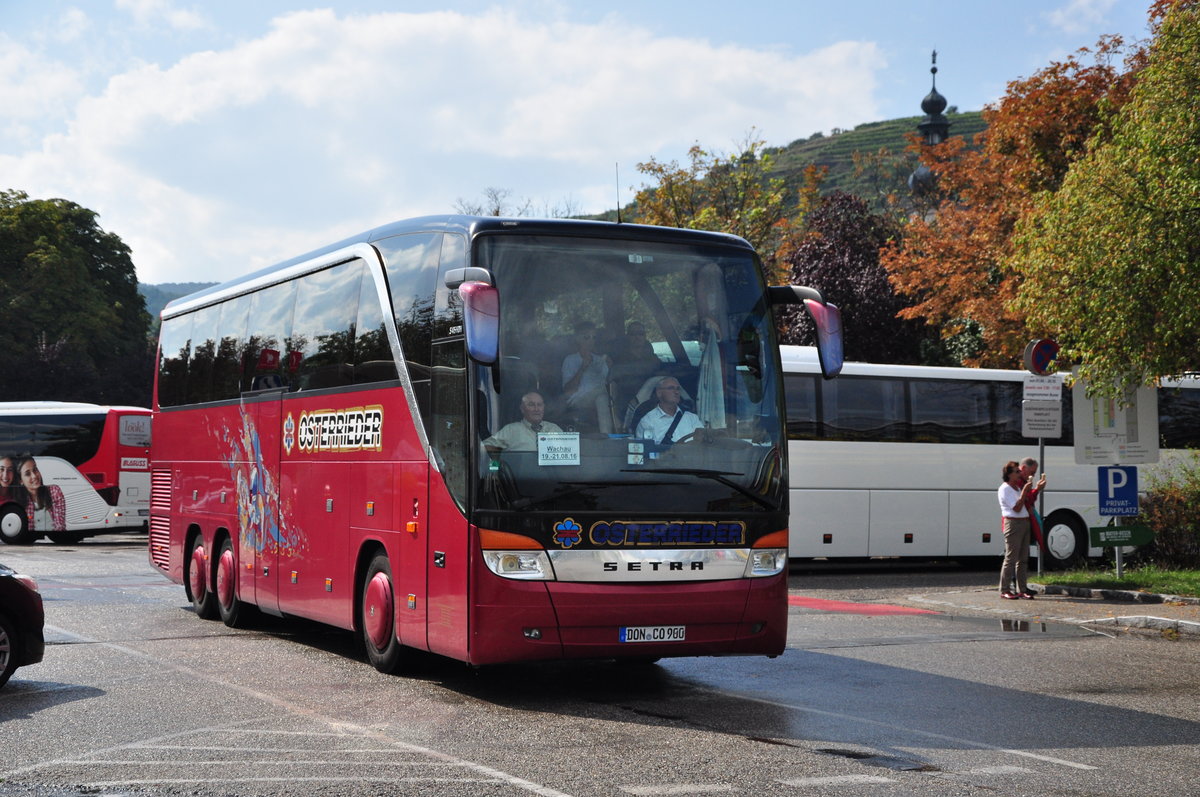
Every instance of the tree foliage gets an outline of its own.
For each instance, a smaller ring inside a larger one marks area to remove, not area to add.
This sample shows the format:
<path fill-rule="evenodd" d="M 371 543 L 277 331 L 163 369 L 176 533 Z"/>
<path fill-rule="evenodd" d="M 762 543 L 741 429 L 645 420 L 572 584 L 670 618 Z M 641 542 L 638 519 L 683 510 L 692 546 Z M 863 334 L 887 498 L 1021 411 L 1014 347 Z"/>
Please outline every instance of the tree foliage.
<path fill-rule="evenodd" d="M 1039 194 L 1056 190 L 1101 123 L 1125 103 L 1135 74 L 1133 69 L 1120 70 L 1113 62 L 1126 50 L 1117 36 L 1099 42 L 1092 63 L 1084 63 L 1087 49 L 1036 72 L 1032 77 L 1011 82 L 999 104 L 983 112 L 988 128 L 980 134 L 981 148 L 969 149 L 961 138 L 952 138 L 934 148 L 920 148 L 921 161 L 937 175 L 937 195 L 933 211 L 911 219 L 902 236 L 887 247 L 882 260 L 896 289 L 910 305 L 901 311 L 902 318 L 919 319 L 937 328 L 946 340 L 976 338 L 976 345 L 963 352 L 966 365 L 1011 366 L 1017 364 L 1027 340 L 1046 331 L 1010 307 L 1023 276 L 1008 265 L 1014 225 Z"/>
<path fill-rule="evenodd" d="M 147 337 L 149 322 L 128 247 L 115 235 L 98 227 L 95 212 L 63 199 L 31 200 L 23 192 L 0 191 L 0 375 L 0 400 L 71 400 L 149 405 L 153 351 Z"/>
<path fill-rule="evenodd" d="M 812 286 L 842 310 L 845 333 L 845 351 L 847 359 L 883 362 L 917 362 L 919 353 L 919 330 L 915 323 L 896 318 L 902 305 L 892 288 L 879 259 L 880 249 L 899 231 L 894 216 L 871 212 L 863 198 L 836 190 L 822 199 L 806 218 L 806 235 L 784 261 L 790 283 Z M 784 310 L 781 340 L 788 343 L 809 343 L 812 339 L 811 323 L 802 309 L 794 306 Z"/>
<path fill-rule="evenodd" d="M 762 259 L 770 281 L 777 284 L 784 278 L 778 259 L 787 248 L 797 215 L 802 215 L 818 191 L 819 172 L 809 169 L 798 200 L 791 196 L 782 178 L 767 176 L 772 167 L 772 156 L 764 151 L 764 141 L 748 140 L 739 154 L 731 155 L 714 154 L 695 144 L 689 151 L 687 164 L 682 166 L 676 161 L 663 163 L 653 159 L 637 165 L 639 172 L 653 179 L 653 184 L 642 188 L 636 196 L 637 221 L 646 224 L 725 232 L 743 237 L 753 245 Z"/>
<path fill-rule="evenodd" d="M 1200 95 L 1200 6 L 1177 3 L 1161 22 L 1129 103 L 1110 121 L 1110 134 L 1095 144 L 1084 158 L 1073 164 L 1058 193 L 1042 197 L 1021 225 L 1011 267 L 1027 273 L 1015 306 L 1035 324 L 1056 331 L 1068 354 L 1083 362 L 1083 370 L 1093 384 L 1121 390 L 1162 376 L 1200 369 L 1200 208 L 1200 118 L 1195 101 Z"/>

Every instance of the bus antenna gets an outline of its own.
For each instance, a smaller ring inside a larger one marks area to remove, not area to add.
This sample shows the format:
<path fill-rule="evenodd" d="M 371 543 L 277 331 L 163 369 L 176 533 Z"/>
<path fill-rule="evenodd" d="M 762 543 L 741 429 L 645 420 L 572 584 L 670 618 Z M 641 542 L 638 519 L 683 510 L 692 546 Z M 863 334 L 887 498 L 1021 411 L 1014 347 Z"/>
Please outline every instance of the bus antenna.
<path fill-rule="evenodd" d="M 619 167 L 619 162 L 615 163 L 616 189 L 616 221 L 619 225 L 622 221 L 621 216 Z"/>

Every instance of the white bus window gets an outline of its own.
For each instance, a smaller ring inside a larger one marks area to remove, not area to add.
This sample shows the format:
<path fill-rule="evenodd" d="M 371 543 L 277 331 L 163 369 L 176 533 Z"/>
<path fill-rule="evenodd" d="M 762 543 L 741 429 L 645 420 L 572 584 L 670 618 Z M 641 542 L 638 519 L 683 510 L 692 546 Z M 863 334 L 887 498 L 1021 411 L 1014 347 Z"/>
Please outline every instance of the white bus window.
<path fill-rule="evenodd" d="M 926 380 L 911 380 L 910 390 L 912 433 L 914 442 L 953 443 L 992 443 L 992 417 L 989 384 L 985 382 Z"/>
<path fill-rule="evenodd" d="M 898 380 L 870 378 L 845 377 L 822 384 L 823 416 L 827 436 L 835 439 L 854 440 L 905 440 L 908 436 L 904 397 L 904 383 Z"/>

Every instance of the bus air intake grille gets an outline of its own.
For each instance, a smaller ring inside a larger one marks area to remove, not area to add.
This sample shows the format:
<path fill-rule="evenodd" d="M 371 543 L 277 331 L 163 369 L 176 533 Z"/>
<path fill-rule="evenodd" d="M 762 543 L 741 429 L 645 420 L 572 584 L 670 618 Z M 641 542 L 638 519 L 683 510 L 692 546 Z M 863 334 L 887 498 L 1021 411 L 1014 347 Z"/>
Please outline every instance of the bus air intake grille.
<path fill-rule="evenodd" d="M 172 483 L 172 475 L 170 470 L 165 469 L 151 471 L 151 485 L 150 508 L 152 513 L 168 513 L 171 507 Z"/>
<path fill-rule="evenodd" d="M 152 564 L 164 570 L 169 568 L 170 558 L 169 554 L 170 548 L 169 539 L 170 519 L 166 517 L 154 516 L 150 518 L 149 529 L 149 553 Z"/>

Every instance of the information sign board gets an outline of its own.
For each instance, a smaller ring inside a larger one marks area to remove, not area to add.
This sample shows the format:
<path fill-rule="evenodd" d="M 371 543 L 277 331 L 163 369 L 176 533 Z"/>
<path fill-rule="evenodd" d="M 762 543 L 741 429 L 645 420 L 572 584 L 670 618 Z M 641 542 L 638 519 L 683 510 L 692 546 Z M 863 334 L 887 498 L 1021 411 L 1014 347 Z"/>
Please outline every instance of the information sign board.
<path fill-rule="evenodd" d="M 1121 399 L 1087 395 L 1088 383 L 1078 378 L 1072 388 L 1074 448 L 1077 464 L 1144 464 L 1157 462 L 1159 456 L 1157 391 L 1153 388 L 1140 388 Z"/>

